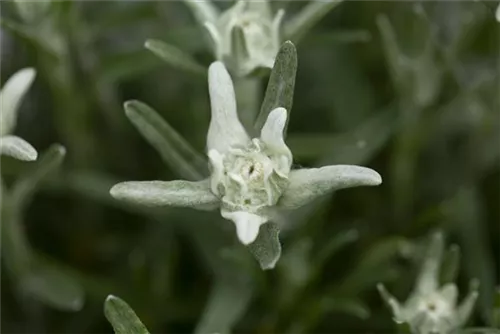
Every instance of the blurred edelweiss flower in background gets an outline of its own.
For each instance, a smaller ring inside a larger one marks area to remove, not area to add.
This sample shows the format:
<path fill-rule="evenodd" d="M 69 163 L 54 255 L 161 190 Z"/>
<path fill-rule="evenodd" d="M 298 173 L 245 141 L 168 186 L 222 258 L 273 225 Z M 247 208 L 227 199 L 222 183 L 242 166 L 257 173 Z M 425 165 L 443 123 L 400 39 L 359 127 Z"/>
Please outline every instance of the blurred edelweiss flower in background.
<path fill-rule="evenodd" d="M 224 62 L 232 72 L 239 76 L 245 76 L 261 68 L 272 68 L 275 58 L 280 46 L 280 27 L 284 14 L 284 10 L 278 10 L 274 18 L 268 1 L 256 1 L 240 0 L 230 8 L 221 14 L 217 13 L 209 4 L 205 4 L 203 18 L 199 12 L 201 4 L 192 5 L 195 0 L 187 0 L 206 29 L 210 36 L 216 58 Z"/>
<path fill-rule="evenodd" d="M 25 94 L 34 80 L 36 72 L 31 68 L 25 68 L 17 72 L 11 77 L 6 82 L 0 93 L 1 112 L 0 113 L 0 154 L 7 155 L 20 160 L 27 161 L 33 161 L 37 159 L 37 152 L 32 145 L 23 139 L 17 136 L 11 135 L 14 130 L 16 125 L 18 108 Z"/>
<path fill-rule="evenodd" d="M 388 292 L 381 283 L 377 286 L 382 296 L 390 307 L 393 313 L 395 322 L 400 324 L 405 323 L 409 325 L 413 333 L 426 334 L 446 334 L 451 332 L 464 326 L 471 314 L 478 295 L 477 289 L 478 285 L 476 281 L 471 281 L 471 290 L 468 295 L 460 305 L 457 305 L 458 290 L 456 284 L 449 283 L 439 287 L 439 269 L 441 262 L 444 246 L 443 236 L 440 232 L 432 236 L 430 246 L 414 290 L 410 295 L 407 301 L 402 305 Z"/>
<path fill-rule="evenodd" d="M 285 108 L 277 108 L 271 111 L 260 133 L 260 137 L 251 139 L 238 118 L 233 83 L 223 63 L 215 62 L 209 68 L 209 89 L 212 115 L 207 137 L 207 148 L 211 173 L 209 179 L 197 182 L 181 181 L 159 181 L 125 182 L 115 185 L 110 191 L 112 196 L 119 199 L 150 206 L 163 206 L 167 205 L 200 209 L 220 208 L 223 217 L 235 223 L 238 237 L 243 244 L 247 245 L 256 240 L 261 225 L 273 219 L 281 209 L 295 209 L 330 191 L 349 187 L 377 185 L 381 183 L 381 176 L 373 170 L 358 166 L 340 165 L 318 168 L 291 170 L 292 155 L 283 138 L 287 115 Z"/>

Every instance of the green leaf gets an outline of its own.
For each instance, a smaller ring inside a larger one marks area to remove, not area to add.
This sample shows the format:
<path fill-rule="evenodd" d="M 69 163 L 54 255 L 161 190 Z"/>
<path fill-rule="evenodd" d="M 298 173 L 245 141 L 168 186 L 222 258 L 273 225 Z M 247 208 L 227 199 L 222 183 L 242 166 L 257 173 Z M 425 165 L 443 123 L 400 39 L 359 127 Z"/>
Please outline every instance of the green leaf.
<path fill-rule="evenodd" d="M 302 10 L 302 11 L 285 24 L 284 29 L 285 38 L 292 40 L 297 43 L 310 29 L 330 11 L 339 5 L 343 0 L 312 0 Z"/>
<path fill-rule="evenodd" d="M 14 184 L 11 195 L 12 197 L 12 202 L 20 213 L 30 199 L 40 183 L 59 167 L 65 157 L 66 151 L 64 147 L 58 144 L 54 144 L 47 150 L 46 150 L 38 161 L 34 163 L 32 168 L 28 170 L 26 174 Z"/>
<path fill-rule="evenodd" d="M 281 255 L 281 245 L 279 239 L 279 228 L 277 224 L 271 222 L 261 225 L 259 233 L 257 239 L 251 244 L 248 247 L 251 252 L 259 263 L 263 270 L 273 269 L 278 261 Z"/>
<path fill-rule="evenodd" d="M 178 68 L 195 74 L 206 75 L 207 71 L 205 67 L 201 65 L 188 54 L 174 46 L 166 43 L 162 41 L 150 39 L 146 41 L 145 46 L 148 49 L 175 68 Z"/>
<path fill-rule="evenodd" d="M 293 98 L 297 66 L 297 52 L 293 43 L 287 40 L 281 47 L 276 57 L 275 63 L 271 73 L 260 112 L 255 123 L 255 128 L 258 132 L 262 128 L 270 112 L 276 108 L 281 107 L 285 108 L 288 114 L 287 123 L 288 124 L 293 103 Z M 285 126 L 285 135 L 287 126 Z"/>
<path fill-rule="evenodd" d="M 354 316 L 360 319 L 365 320 L 369 318 L 371 313 L 367 305 L 360 300 L 356 299 L 346 298 L 338 298 L 327 296 L 321 300 L 321 306 L 323 314 L 328 313 L 340 313 Z"/>
<path fill-rule="evenodd" d="M 17 23 L 2 17 L 0 20 L 0 26 L 6 30 L 17 36 L 27 42 L 33 45 L 37 49 L 42 51 L 46 54 L 50 56 L 51 59 L 57 59 L 58 54 L 57 52 L 58 50 L 49 42 L 45 40 L 40 39 L 39 35 L 38 35 L 36 30 L 31 27 Z"/>
<path fill-rule="evenodd" d="M 42 268 L 28 273 L 20 282 L 22 290 L 33 297 L 48 305 L 61 310 L 78 311 L 83 307 L 85 296 L 84 292 L 81 286 L 70 277 L 64 273 L 58 270 L 46 268 Z"/>
<path fill-rule="evenodd" d="M 118 53 L 107 56 L 102 58 L 98 80 L 106 82 L 108 81 L 115 82 L 130 80 L 147 74 L 147 73 L 164 65 L 164 63 L 152 54 L 142 49 L 137 51 Z"/>
<path fill-rule="evenodd" d="M 50 8 L 52 0 L 29 1 L 23 0 L 14 0 L 18 12 L 24 21 L 31 24 L 41 20 L 45 14 L 46 14 Z"/>
<path fill-rule="evenodd" d="M 440 280 L 443 285 L 447 283 L 454 283 L 457 277 L 459 271 L 460 261 L 460 248 L 456 245 L 451 245 L 445 254 L 443 260 L 441 267 L 440 274 Z"/>
<path fill-rule="evenodd" d="M 492 314 L 491 320 L 492 318 L 491 325 L 497 328 L 500 328 L 500 287 L 497 287 L 496 291 L 495 292 L 495 297 L 493 309 Z"/>
<path fill-rule="evenodd" d="M 187 141 L 172 127 L 149 106 L 139 101 L 127 101 L 124 106 L 126 115 L 134 125 L 150 144 L 158 151 L 164 162 L 182 177 L 191 180 L 201 180 L 207 173 L 208 164 L 202 155 L 195 151 Z"/>
<path fill-rule="evenodd" d="M 146 328 L 133 310 L 124 300 L 112 295 L 108 295 L 104 304 L 104 313 L 107 319 L 112 324 L 115 334 L 150 334 Z"/>
<path fill-rule="evenodd" d="M 464 269 L 467 274 L 469 279 L 480 279 L 478 305 L 482 315 L 489 323 L 494 302 L 495 282 L 495 261 L 492 253 L 489 251 L 492 247 L 489 243 L 489 237 L 485 228 L 484 222 L 485 218 L 478 191 L 474 186 L 462 188 L 449 202 L 444 205 L 444 211 L 448 219 L 449 225 L 457 235 L 460 240 L 461 249 L 463 250 L 464 263 Z"/>
<path fill-rule="evenodd" d="M 251 300 L 253 289 L 249 281 L 241 278 L 231 279 L 233 280 L 222 279 L 216 282 L 213 288 L 201 319 L 196 328 L 195 333 L 203 334 L 208 333 L 230 333 L 232 328 L 245 312 Z"/>

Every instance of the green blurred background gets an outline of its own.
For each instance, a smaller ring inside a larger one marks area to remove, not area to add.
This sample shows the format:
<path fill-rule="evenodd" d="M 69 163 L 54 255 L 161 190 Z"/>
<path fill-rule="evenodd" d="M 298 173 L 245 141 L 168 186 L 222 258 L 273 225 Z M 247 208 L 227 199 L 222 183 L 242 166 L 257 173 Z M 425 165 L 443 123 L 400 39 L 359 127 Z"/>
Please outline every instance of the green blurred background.
<path fill-rule="evenodd" d="M 68 151 L 61 169 L 39 187 L 17 228 L 29 245 L 36 265 L 64 274 L 57 282 L 39 283 L 30 294 L 4 264 L 16 261 L 16 248 L 2 245 L 1 324 L 3 333 L 108 333 L 112 331 L 103 314 L 103 302 L 108 294 L 115 294 L 128 302 L 152 333 L 187 333 L 229 329 L 241 333 L 395 333 L 390 314 L 374 287 L 382 281 L 403 301 L 413 283 L 424 240 L 432 230 L 443 229 L 449 243 L 461 247 L 461 266 L 457 281 L 463 297 L 472 277 L 482 282 L 471 326 L 491 326 L 495 286 L 499 286 L 500 208 L 500 100 L 499 65 L 500 25 L 495 19 L 496 2 L 468 1 L 412 2 L 346 1 L 329 13 L 298 44 L 297 81 L 287 140 L 297 166 L 309 167 L 327 164 L 360 164 L 377 170 L 385 180 L 380 187 L 342 190 L 293 213 L 281 233 L 283 254 L 274 271 L 261 271 L 252 256 L 236 241 L 233 224 L 212 213 L 173 209 L 151 214 L 117 202 L 108 195 L 109 188 L 118 181 L 179 178 L 130 124 L 123 111 L 123 102 L 136 98 L 153 107 L 198 150 L 203 152 L 210 114 L 206 79 L 172 67 L 142 47 L 147 38 L 157 38 L 179 47 L 207 66 L 213 59 L 203 33 L 182 1 L 62 1 L 43 6 L 25 4 L 23 13 L 11 2 L 1 1 L 1 82 L 23 67 L 35 67 L 38 75 L 21 107 L 16 132 L 42 153 L 53 143 L 61 143 Z M 2 177 L 8 187 L 30 170 L 31 165 L 2 157 Z M 286 18 L 303 9 L 304 1 L 275 1 L 273 8 L 286 7 Z M 84 292 L 85 302 L 79 311 L 66 310 L 75 298 L 80 300 Z M 9 238 L 11 232 L 2 229 L 2 238 Z M 263 94 L 268 78 L 261 78 Z M 232 2 L 218 2 L 223 9 Z"/>

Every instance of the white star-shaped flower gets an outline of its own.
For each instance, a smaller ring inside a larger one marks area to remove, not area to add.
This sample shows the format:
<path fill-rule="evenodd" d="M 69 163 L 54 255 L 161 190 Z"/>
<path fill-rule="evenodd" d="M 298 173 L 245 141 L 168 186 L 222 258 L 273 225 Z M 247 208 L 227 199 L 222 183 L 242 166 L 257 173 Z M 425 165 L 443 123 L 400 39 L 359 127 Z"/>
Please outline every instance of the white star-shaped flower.
<path fill-rule="evenodd" d="M 222 13 L 218 13 L 210 4 L 204 4 L 204 14 L 199 14 L 201 4 L 195 0 L 186 0 L 187 4 L 191 6 L 201 23 L 202 22 L 210 37 L 216 59 L 225 62 L 232 72 L 240 76 L 245 76 L 260 68 L 272 68 L 281 43 L 280 32 L 280 26 L 285 12 L 279 9 L 273 17 L 269 2 L 265 0 L 254 1 L 242 0 L 238 1 L 231 7 Z"/>
<path fill-rule="evenodd" d="M 407 301 L 402 305 L 391 295 L 387 291 L 383 285 L 379 284 L 378 288 L 382 296 L 391 308 L 396 323 L 407 323 L 411 328 L 413 333 L 428 334 L 448 334 L 461 327 L 466 323 L 472 311 L 476 299 L 478 295 L 476 289 L 478 288 L 472 284 L 472 290 L 460 305 L 457 305 L 458 290 L 455 284 L 449 283 L 439 287 L 439 270 L 444 246 L 443 243 L 443 236 L 439 233 L 433 236 L 427 257 L 424 262 L 414 290 L 410 295 Z"/>
<path fill-rule="evenodd" d="M 17 136 L 11 135 L 16 125 L 18 109 L 23 97 L 31 85 L 34 79 L 36 73 L 34 69 L 30 68 L 26 68 L 17 72 L 11 77 L 7 81 L 4 85 L 0 93 L 0 102 L 1 106 L 0 113 L 0 154 L 7 155 L 20 160 L 27 161 L 33 161 L 37 159 L 37 152 L 33 146 L 23 139 Z"/>
<path fill-rule="evenodd" d="M 381 176 L 375 171 L 365 167 L 346 165 L 327 166 L 319 168 L 291 170 L 292 154 L 284 141 L 284 130 L 288 112 L 283 108 L 275 108 L 269 115 L 258 138 L 250 138 L 238 117 L 233 83 L 223 63 L 215 62 L 209 68 L 209 89 L 212 115 L 207 137 L 207 152 L 211 174 L 208 179 L 196 182 L 178 180 L 174 181 L 153 181 L 125 182 L 115 185 L 110 191 L 112 196 L 118 199 L 150 206 L 167 206 L 190 207 L 197 209 L 208 209 L 219 208 L 223 217 L 234 222 L 239 240 L 246 245 L 254 242 L 258 235 L 260 226 L 271 220 L 283 209 L 295 209 L 330 191 L 351 187 L 380 185 Z"/>

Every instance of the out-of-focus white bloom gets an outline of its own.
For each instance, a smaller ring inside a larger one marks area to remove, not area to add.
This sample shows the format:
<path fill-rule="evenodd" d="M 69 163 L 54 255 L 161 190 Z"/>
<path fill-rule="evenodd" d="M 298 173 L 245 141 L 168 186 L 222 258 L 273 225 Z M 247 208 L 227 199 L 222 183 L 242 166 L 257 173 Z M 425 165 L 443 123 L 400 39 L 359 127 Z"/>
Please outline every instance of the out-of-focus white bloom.
<path fill-rule="evenodd" d="M 26 68 L 17 72 L 11 77 L 6 82 L 0 93 L 0 154 L 4 155 L 8 155 L 20 160 L 29 161 L 33 161 L 37 159 L 37 151 L 27 142 L 23 139 L 19 137 L 11 135 L 15 128 L 17 119 L 17 111 L 23 97 L 31 85 L 34 79 L 36 73 L 34 69 L 30 68 Z"/>
<path fill-rule="evenodd" d="M 349 187 L 381 184 L 381 176 L 371 169 L 357 166 L 341 165 L 318 168 L 291 170 L 292 154 L 284 141 L 284 131 L 288 112 L 283 108 L 277 108 L 271 111 L 257 138 L 250 138 L 238 118 L 233 83 L 223 63 L 215 62 L 209 67 L 209 89 L 212 115 L 207 137 L 207 147 L 211 176 L 207 179 L 199 182 L 177 181 L 165 182 L 161 181 L 125 182 L 115 185 L 111 190 L 112 196 L 118 199 L 151 206 L 169 205 L 201 209 L 220 208 L 223 217 L 234 222 L 238 237 L 243 244 L 248 245 L 256 240 L 261 225 L 273 219 L 279 210 L 297 208 L 330 191 Z"/>
<path fill-rule="evenodd" d="M 407 301 L 402 305 L 391 295 L 387 291 L 383 285 L 379 284 L 378 288 L 382 296 L 391 308 L 396 323 L 407 323 L 410 327 L 413 333 L 424 334 L 448 334 L 461 327 L 466 323 L 469 318 L 478 295 L 476 284 L 471 284 L 471 290 L 468 295 L 460 305 L 457 304 L 458 291 L 456 285 L 450 283 L 440 287 L 439 284 L 439 269 L 441 262 L 444 245 L 442 234 L 436 233 L 432 238 L 428 253 L 422 268 L 414 290 L 410 295 Z"/>
<path fill-rule="evenodd" d="M 193 4 L 197 0 L 187 0 L 187 4 L 191 6 L 206 29 L 210 36 L 215 57 L 219 60 L 224 62 L 231 72 L 239 76 L 245 76 L 261 68 L 272 68 L 281 43 L 280 32 L 284 11 L 280 10 L 273 16 L 268 0 L 241 0 L 224 12 L 220 14 L 206 4 L 203 13 L 200 15 L 200 2 Z"/>

